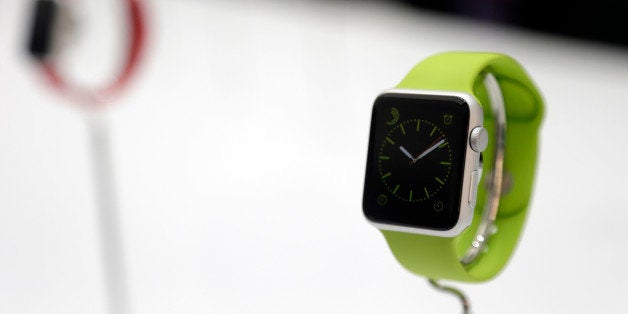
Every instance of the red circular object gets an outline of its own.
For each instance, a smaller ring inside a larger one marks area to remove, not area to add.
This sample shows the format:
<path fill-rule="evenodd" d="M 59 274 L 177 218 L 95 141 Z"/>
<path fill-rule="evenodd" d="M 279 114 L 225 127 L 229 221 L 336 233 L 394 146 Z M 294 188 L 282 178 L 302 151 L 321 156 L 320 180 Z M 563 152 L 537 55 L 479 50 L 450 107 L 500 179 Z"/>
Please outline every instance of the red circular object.
<path fill-rule="evenodd" d="M 145 39 L 145 29 L 144 12 L 140 1 L 136 0 L 126 0 L 128 8 L 129 40 L 127 54 L 122 68 L 114 80 L 107 85 L 101 88 L 93 89 L 83 88 L 71 85 L 67 82 L 59 72 L 53 61 L 48 59 L 41 63 L 43 71 L 50 85 L 72 100 L 82 105 L 91 109 L 95 109 L 103 107 L 106 102 L 114 97 L 125 87 L 137 68 L 143 50 Z"/>

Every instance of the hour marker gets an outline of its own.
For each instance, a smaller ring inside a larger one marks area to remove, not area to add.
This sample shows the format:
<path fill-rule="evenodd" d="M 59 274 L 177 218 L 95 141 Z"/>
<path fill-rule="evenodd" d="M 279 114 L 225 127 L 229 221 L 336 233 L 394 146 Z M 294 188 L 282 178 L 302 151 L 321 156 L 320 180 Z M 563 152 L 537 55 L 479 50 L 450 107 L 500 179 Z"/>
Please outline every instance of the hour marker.
<path fill-rule="evenodd" d="M 444 162 L 440 162 L 440 164 L 445 165 L 451 165 L 451 162 L 442 161 Z"/>
<path fill-rule="evenodd" d="M 441 184 L 442 185 L 446 184 L 440 179 L 441 178 L 436 177 L 435 176 L 435 180 Z"/>
<path fill-rule="evenodd" d="M 420 124 L 421 120 L 417 120 L 416 131 L 419 131 L 420 129 Z"/>
<path fill-rule="evenodd" d="M 394 145 L 395 142 L 390 138 L 388 137 L 386 137 L 386 141 L 390 142 L 389 143 Z"/>
<path fill-rule="evenodd" d="M 405 129 L 403 125 L 404 124 L 400 124 L 400 128 L 402 132 L 402 134 L 404 134 L 405 136 L 406 132 Z"/>
<path fill-rule="evenodd" d="M 414 191 L 410 190 L 409 195 L 409 201 L 412 201 L 413 194 L 412 196 L 413 192 Z"/>
<path fill-rule="evenodd" d="M 445 142 L 438 147 L 441 148 L 442 148 L 448 145 L 448 142 Z"/>
<path fill-rule="evenodd" d="M 393 190 L 392 193 L 395 194 L 398 190 L 400 186 L 398 183 Z"/>
<path fill-rule="evenodd" d="M 435 132 L 437 129 L 437 128 L 435 125 L 434 127 L 430 133 L 430 136 L 432 136 Z"/>
<path fill-rule="evenodd" d="M 430 197 L 429 193 L 426 187 L 424 187 L 424 190 L 427 197 L 428 199 Z"/>
<path fill-rule="evenodd" d="M 389 160 L 389 156 L 381 156 L 380 154 L 379 159 L 382 160 Z"/>
<path fill-rule="evenodd" d="M 389 173 L 387 173 L 381 176 L 382 179 L 384 179 L 391 175 L 390 171 Z"/>

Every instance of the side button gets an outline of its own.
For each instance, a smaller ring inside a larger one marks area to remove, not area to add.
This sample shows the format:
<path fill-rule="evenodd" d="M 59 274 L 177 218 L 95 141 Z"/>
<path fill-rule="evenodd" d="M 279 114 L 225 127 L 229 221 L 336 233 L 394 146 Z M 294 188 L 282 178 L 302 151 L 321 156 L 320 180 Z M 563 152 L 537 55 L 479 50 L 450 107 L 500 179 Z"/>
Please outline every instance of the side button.
<path fill-rule="evenodd" d="M 478 182 L 479 180 L 479 172 L 476 170 L 471 173 L 471 176 L 468 201 L 471 207 L 475 207 L 476 203 Z"/>

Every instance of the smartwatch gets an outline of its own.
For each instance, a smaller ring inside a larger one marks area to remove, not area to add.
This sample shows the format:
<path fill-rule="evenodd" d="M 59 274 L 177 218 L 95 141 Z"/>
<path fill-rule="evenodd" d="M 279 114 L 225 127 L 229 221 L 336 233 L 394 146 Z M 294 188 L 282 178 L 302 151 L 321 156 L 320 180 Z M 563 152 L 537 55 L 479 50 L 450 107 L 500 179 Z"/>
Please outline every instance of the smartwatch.
<path fill-rule="evenodd" d="M 132 76 L 136 73 L 143 54 L 146 38 L 146 16 L 142 0 L 125 0 L 127 23 L 127 32 L 126 37 L 128 41 L 124 62 L 117 75 L 106 85 L 99 88 L 93 88 L 75 84 L 65 76 L 58 62 L 58 55 L 64 47 L 58 37 L 64 30 L 67 34 L 67 27 L 74 25 L 63 20 L 71 19 L 73 12 L 71 8 L 72 1 L 49 0 L 38 0 L 34 2 L 32 22 L 28 51 L 36 62 L 47 81 L 49 85 L 68 99 L 86 109 L 101 109 L 111 102 L 128 84 Z"/>
<path fill-rule="evenodd" d="M 481 282 L 495 277 L 504 267 L 515 249 L 525 222 L 533 185 L 537 152 L 537 136 L 543 113 L 543 99 L 522 65 L 507 55 L 487 52 L 446 52 L 429 57 L 415 66 L 397 86 L 380 94 L 373 104 L 363 198 L 363 212 L 367 220 L 381 231 L 398 262 L 410 272 L 432 279 L 444 279 L 467 282 Z"/>

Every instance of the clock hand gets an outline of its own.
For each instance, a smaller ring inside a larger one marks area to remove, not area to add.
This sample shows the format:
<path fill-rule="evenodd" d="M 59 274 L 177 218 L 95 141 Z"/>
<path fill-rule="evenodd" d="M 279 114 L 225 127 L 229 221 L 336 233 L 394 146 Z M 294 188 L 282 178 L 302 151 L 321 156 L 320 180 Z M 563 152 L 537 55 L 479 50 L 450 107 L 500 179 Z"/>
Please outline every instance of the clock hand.
<path fill-rule="evenodd" d="M 399 146 L 399 148 L 406 156 L 412 160 L 414 160 L 414 159 L 410 153 L 402 146 Z"/>
<path fill-rule="evenodd" d="M 427 155 L 434 150 L 439 146 L 445 142 L 444 136 L 441 136 L 416 158 L 413 158 L 413 163 L 414 163 L 420 159 Z"/>

